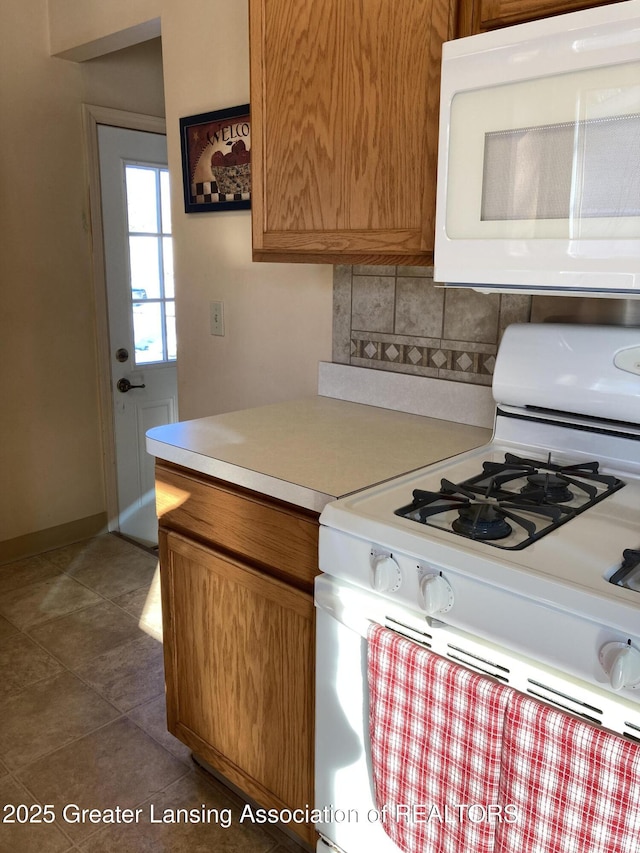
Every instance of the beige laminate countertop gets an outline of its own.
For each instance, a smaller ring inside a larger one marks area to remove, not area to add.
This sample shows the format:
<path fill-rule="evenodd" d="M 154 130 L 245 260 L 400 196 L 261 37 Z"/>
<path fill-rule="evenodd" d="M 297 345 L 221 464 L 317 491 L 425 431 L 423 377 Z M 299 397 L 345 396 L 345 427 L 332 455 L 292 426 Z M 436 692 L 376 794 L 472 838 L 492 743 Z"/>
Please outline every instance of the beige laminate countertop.
<path fill-rule="evenodd" d="M 156 427 L 147 432 L 147 451 L 156 457 L 318 512 L 329 501 L 485 443 L 490 439 L 491 431 L 485 428 L 399 412 L 367 405 L 319 396 Z"/>

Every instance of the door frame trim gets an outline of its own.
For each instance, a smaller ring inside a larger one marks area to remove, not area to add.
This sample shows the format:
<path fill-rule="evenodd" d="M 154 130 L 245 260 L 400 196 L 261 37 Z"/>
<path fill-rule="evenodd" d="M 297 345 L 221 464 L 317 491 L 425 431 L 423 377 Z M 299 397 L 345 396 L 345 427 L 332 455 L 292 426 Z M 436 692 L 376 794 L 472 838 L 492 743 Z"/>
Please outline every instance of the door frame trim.
<path fill-rule="evenodd" d="M 91 275 L 95 309 L 96 335 L 96 352 L 98 372 L 98 388 L 105 496 L 109 531 L 117 531 L 119 527 L 119 512 L 117 487 L 115 434 L 112 394 L 112 381 L 108 318 L 107 292 L 101 199 L 98 125 L 105 125 L 166 135 L 166 121 L 164 117 L 132 113 L 115 109 L 87 104 L 82 104 L 82 113 L 89 214 L 88 227 L 91 245 Z"/>

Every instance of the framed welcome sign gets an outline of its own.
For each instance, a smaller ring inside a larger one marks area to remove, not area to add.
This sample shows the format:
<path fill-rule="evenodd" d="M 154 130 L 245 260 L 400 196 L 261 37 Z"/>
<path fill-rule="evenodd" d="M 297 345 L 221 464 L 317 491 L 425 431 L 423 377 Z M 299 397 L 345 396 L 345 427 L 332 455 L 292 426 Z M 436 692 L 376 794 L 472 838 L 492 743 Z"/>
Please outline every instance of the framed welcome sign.
<path fill-rule="evenodd" d="M 180 126 L 185 212 L 189 213 L 251 208 L 251 129 L 249 103 L 237 107 L 205 113 L 180 119 Z"/>

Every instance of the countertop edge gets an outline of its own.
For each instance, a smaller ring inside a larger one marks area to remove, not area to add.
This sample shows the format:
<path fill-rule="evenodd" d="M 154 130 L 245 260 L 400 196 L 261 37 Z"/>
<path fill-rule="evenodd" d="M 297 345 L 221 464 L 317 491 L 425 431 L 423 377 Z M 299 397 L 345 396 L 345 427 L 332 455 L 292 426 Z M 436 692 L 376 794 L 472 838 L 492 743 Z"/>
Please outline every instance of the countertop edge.
<path fill-rule="evenodd" d="M 327 494 L 265 474 L 204 455 L 200 453 L 146 437 L 146 450 L 152 456 L 248 489 L 305 509 L 320 513 L 329 502 L 340 496 Z"/>

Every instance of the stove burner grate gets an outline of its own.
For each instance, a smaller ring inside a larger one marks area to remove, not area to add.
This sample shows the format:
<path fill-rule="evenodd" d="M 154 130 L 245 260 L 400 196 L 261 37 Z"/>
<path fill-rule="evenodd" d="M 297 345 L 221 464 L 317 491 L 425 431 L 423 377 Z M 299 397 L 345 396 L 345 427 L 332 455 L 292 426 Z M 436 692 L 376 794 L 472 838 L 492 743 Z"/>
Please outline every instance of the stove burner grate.
<path fill-rule="evenodd" d="M 623 552 L 623 561 L 621 565 L 609 579 L 610 583 L 621 586 L 625 586 L 629 578 L 636 570 L 640 569 L 640 549 L 625 549 Z"/>
<path fill-rule="evenodd" d="M 527 544 L 533 541 L 551 526 L 557 526 L 565 515 L 573 515 L 573 510 L 553 505 L 542 505 L 517 495 L 501 500 L 490 498 L 478 498 L 472 489 L 442 479 L 440 492 L 431 492 L 417 489 L 413 491 L 413 504 L 398 510 L 396 514 L 409 517 L 427 525 L 430 519 L 450 511 L 457 511 L 458 515 L 451 524 L 452 531 L 471 539 L 485 541 L 492 544 L 511 535 L 514 526 L 523 530 Z M 542 520 L 542 525 L 533 520 L 525 515 L 536 516 Z M 524 547 L 520 545 L 496 546 L 514 549 Z"/>
<path fill-rule="evenodd" d="M 533 460 L 506 453 L 504 462 L 483 462 L 482 473 L 457 484 L 442 478 L 439 492 L 414 489 L 412 503 L 395 511 L 396 515 L 500 548 L 516 550 L 526 547 L 623 486 L 624 482 L 612 476 L 599 474 L 598 462 L 563 465 Z M 575 506 L 577 495 L 582 502 Z M 445 513 L 454 513 L 452 520 Z M 509 545 L 500 541 L 510 539 Z M 562 506 L 570 502 L 575 505 Z"/>
<path fill-rule="evenodd" d="M 526 459 L 510 453 L 505 453 L 505 464 L 514 463 L 529 466 L 537 470 L 547 470 L 570 476 L 580 477 L 607 486 L 613 487 L 617 486 L 622 482 L 612 475 L 604 475 L 599 473 L 599 462 L 593 461 L 568 465 L 562 465 L 551 462 L 550 455 L 546 463 L 539 460 Z M 576 483 L 578 485 L 584 484 Z"/>

